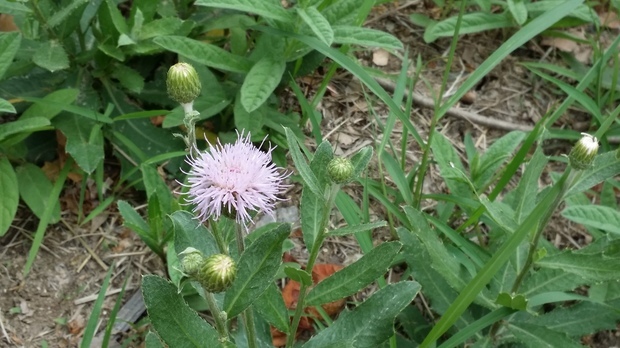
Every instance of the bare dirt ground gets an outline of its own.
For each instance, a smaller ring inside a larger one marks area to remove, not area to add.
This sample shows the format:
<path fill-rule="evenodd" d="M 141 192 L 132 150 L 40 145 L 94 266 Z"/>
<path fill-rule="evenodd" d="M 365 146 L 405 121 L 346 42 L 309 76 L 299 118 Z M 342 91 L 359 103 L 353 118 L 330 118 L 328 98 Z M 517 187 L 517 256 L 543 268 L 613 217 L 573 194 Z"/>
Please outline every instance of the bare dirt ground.
<path fill-rule="evenodd" d="M 104 319 L 113 307 L 119 290 L 127 280 L 124 302 L 139 288 L 141 275 L 155 273 L 165 275 L 165 265 L 132 232 L 121 226 L 121 219 L 114 206 L 99 217 L 82 226 L 77 224 L 77 214 L 72 204 L 63 202 L 63 221 L 50 227 L 29 276 L 24 279 L 22 274 L 37 221 L 24 206 L 20 210 L 11 230 L 0 241 L 0 347 L 74 347 L 78 345 L 106 272 L 114 264 L 112 280 L 104 306 Z M 488 118 L 492 123 L 474 122 L 450 114 L 441 121 L 438 130 L 447 136 L 459 150 L 464 150 L 463 138 L 466 133 L 471 134 L 478 149 L 483 150 L 508 131 L 505 127 L 498 127 L 492 120 L 499 120 L 517 129 L 533 126 L 561 97 L 517 62 L 536 60 L 555 61 L 554 48 L 542 47 L 539 39 L 518 50 L 489 74 L 457 108 Z M 330 85 L 329 90 L 319 107 L 324 116 L 322 132 L 333 145 L 337 154 L 347 155 L 366 145 L 378 144 L 382 137 L 368 108 L 373 108 L 383 121 L 388 115 L 387 109 L 380 103 L 369 104 L 358 81 L 344 71 L 340 71 Z M 444 58 L 450 43 L 446 38 L 427 45 L 422 38 L 423 30 L 410 22 L 408 16 L 414 12 L 427 13 L 431 10 L 420 1 L 402 2 L 377 8 L 367 22 L 367 26 L 390 32 L 402 40 L 413 59 L 418 55 L 428 64 L 421 74 L 422 83 L 417 84 L 415 91 L 428 99 L 440 84 L 445 62 Z M 466 35 L 460 40 L 457 50 L 457 60 L 452 71 L 450 85 L 455 88 L 510 35 L 506 32 L 496 31 L 474 35 Z M 355 241 L 345 238 L 327 241 L 320 257 L 322 262 L 349 264 L 362 255 Z M 360 49 L 355 53 L 361 63 L 390 75 L 397 75 L 402 65 L 401 57 Z M 574 241 L 581 243 L 588 240 L 583 231 L 555 218 L 547 236 L 558 245 L 566 245 Z M 583 343 L 593 347 L 607 347 L 620 346 L 619 332 L 613 330 L 584 338 Z M 589 115 L 570 109 L 557 126 L 587 130 Z M 411 116 L 422 137 L 426 137 L 433 109 L 417 105 Z M 122 339 L 130 346 L 139 346 L 144 326 L 137 324 Z M 438 192 L 443 189 L 438 173 L 431 169 L 426 191 Z M 322 76 L 318 74 L 302 80 L 310 98 Z M 547 155 L 559 155 L 567 151 L 567 143 L 555 142 L 546 148 Z M 413 166 L 421 156 L 420 148 L 412 144 L 407 150 L 408 165 Z M 307 256 L 299 238 L 293 238 L 299 246 L 294 253 L 300 262 Z M 385 211 L 378 203 L 372 202 L 373 215 L 383 218 Z M 402 127 L 398 123 L 390 137 L 397 142 L 402 135 Z M 299 191 L 293 188 L 288 206 L 298 203 Z M 391 238 L 386 231 L 377 231 L 375 237 L 377 242 Z M 71 191 L 79 190 L 79 185 L 66 187 L 64 197 L 71 196 Z M 372 61 L 378 55 L 389 58 L 379 66 Z M 361 197 L 360 188 L 350 187 L 352 197 Z M 291 95 L 284 93 L 284 104 L 290 107 Z M 99 331 L 105 328 L 103 319 L 99 324 Z M 371 169 L 371 176 L 379 175 L 375 169 Z M 335 216 L 334 225 L 342 222 Z"/>

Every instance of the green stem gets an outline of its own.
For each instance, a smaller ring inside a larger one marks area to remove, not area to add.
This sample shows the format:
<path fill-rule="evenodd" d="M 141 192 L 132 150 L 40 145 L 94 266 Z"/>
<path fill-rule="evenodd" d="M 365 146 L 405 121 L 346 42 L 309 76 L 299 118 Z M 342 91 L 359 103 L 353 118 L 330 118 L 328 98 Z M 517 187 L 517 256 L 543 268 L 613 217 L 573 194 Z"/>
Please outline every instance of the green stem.
<path fill-rule="evenodd" d="M 229 251 L 227 246 L 223 238 L 222 234 L 217 225 L 216 221 L 212 219 L 210 219 L 210 221 L 209 226 L 210 226 L 217 243 L 220 253 L 227 255 L 229 255 Z"/>
<path fill-rule="evenodd" d="M 225 341 L 229 340 L 228 334 L 224 318 L 218 306 L 212 293 L 208 291 L 205 291 L 205 299 L 206 299 L 212 315 L 214 317 L 215 323 L 216 328 L 220 337 L 220 340 Z"/>
<path fill-rule="evenodd" d="M 252 306 L 242 313 L 242 318 L 246 331 L 248 343 L 248 348 L 257 348 L 257 341 L 253 315 L 252 310 Z M 245 233 L 244 228 L 240 224 L 236 224 L 236 239 L 238 250 L 239 257 L 241 256 L 245 249 L 244 242 Z"/>
<path fill-rule="evenodd" d="M 331 210 L 334 205 L 335 199 L 341 185 L 333 184 L 330 189 L 329 196 L 325 204 L 325 208 L 320 225 L 317 238 L 313 244 L 306 268 L 306 272 L 312 275 L 312 271 L 322 244 L 326 237 L 325 231 L 328 223 Z M 308 285 L 301 283 L 300 290 L 294 315 L 287 341 L 286 347 L 289 348 L 293 347 L 295 336 L 304 308 L 305 297 L 308 289 Z"/>

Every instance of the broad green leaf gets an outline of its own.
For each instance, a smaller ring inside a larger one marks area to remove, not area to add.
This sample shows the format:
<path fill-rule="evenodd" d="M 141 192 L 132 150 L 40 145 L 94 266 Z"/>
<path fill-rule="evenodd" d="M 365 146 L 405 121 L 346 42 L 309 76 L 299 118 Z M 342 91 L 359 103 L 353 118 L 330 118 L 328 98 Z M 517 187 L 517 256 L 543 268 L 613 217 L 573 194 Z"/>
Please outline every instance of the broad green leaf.
<path fill-rule="evenodd" d="M 350 225 L 330 231 L 326 234 L 329 236 L 340 236 L 358 233 L 363 232 L 371 231 L 376 228 L 387 226 L 387 221 L 377 221 L 377 222 L 365 224 L 354 225 Z"/>
<path fill-rule="evenodd" d="M 254 65 L 246 76 L 240 91 L 241 95 L 241 101 L 244 107 L 248 112 L 252 112 L 258 108 L 268 99 L 280 82 L 286 66 L 285 61 L 281 59 L 265 56 Z"/>
<path fill-rule="evenodd" d="M 520 341 L 527 347 L 555 347 L 572 348 L 583 347 L 582 345 L 571 339 L 565 334 L 557 332 L 545 327 L 529 324 L 508 322 L 506 325 L 509 331 Z"/>
<path fill-rule="evenodd" d="M 282 243 L 287 238 L 290 233 L 290 224 L 280 224 L 272 231 L 264 234 L 249 246 L 242 254 L 237 263 L 237 275 L 234 282 L 226 292 L 224 304 L 224 310 L 231 318 L 238 315 L 255 301 L 268 287 L 272 283 L 282 261 Z"/>
<path fill-rule="evenodd" d="M 20 119 L 6 123 L 0 125 L 0 142 L 12 135 L 23 133 L 27 133 L 28 134 L 35 131 L 40 130 L 50 125 L 50 121 L 46 118 L 42 117 L 33 117 L 35 118 L 24 119 Z"/>
<path fill-rule="evenodd" d="M 12 166 L 7 158 L 3 156 L 0 156 L 0 192 L 2 192 L 2 199 L 0 199 L 0 236 L 3 236 L 8 230 L 15 216 L 19 201 L 19 192 L 17 178 Z"/>
<path fill-rule="evenodd" d="M 73 114 L 65 114 L 54 119 L 54 125 L 61 130 L 67 139 L 66 150 L 75 160 L 82 170 L 90 174 L 95 170 L 104 157 L 103 138 L 100 126 L 93 121 Z"/>
<path fill-rule="evenodd" d="M 37 117 L 44 117 L 51 120 L 62 111 L 65 106 L 70 106 L 77 98 L 80 91 L 76 89 L 60 89 L 48 94 L 44 97 L 33 102 L 31 106 L 22 113 L 20 119 L 23 119 Z"/>
<path fill-rule="evenodd" d="M 315 35 L 324 43 L 330 47 L 334 39 L 334 33 L 329 23 L 317 9 L 316 7 L 310 6 L 305 9 L 301 7 L 297 7 L 297 12 L 302 19 L 310 28 Z"/>
<path fill-rule="evenodd" d="M 586 284 L 588 281 L 576 274 L 565 272 L 563 270 L 559 269 L 540 268 L 533 274 L 525 278 L 520 291 L 529 297 L 538 294 L 550 291 L 569 291 L 573 290 L 579 286 Z"/>
<path fill-rule="evenodd" d="M 611 151 L 598 155 L 595 159 L 591 168 L 584 171 L 575 184 L 570 188 L 566 194 L 567 197 L 575 193 L 579 193 L 584 191 L 601 182 L 620 174 L 620 158 L 617 157 L 613 151 Z"/>
<path fill-rule="evenodd" d="M 572 337 L 579 337 L 604 330 L 611 330 L 616 327 L 616 323 L 620 318 L 620 313 L 606 306 L 592 302 L 582 302 L 566 307 L 559 306 L 550 312 L 536 316 L 525 314 L 514 318 L 514 322 L 523 322 L 542 327 L 546 327 L 552 330 L 563 333 Z"/>
<path fill-rule="evenodd" d="M 0 13 L 14 15 L 20 15 L 29 14 L 33 12 L 25 5 L 23 3 L 9 0 L 0 0 Z"/>
<path fill-rule="evenodd" d="M 20 46 L 21 42 L 21 34 L 18 32 L 10 32 L 8 33 L 0 33 L 0 80 L 2 79 L 6 71 L 11 65 L 16 54 Z"/>
<path fill-rule="evenodd" d="M 141 167 L 143 181 L 149 201 L 154 194 L 157 194 L 158 198 L 161 203 L 162 211 L 165 214 L 178 210 L 176 199 L 172 196 L 172 192 L 157 170 L 154 165 L 150 165 L 144 162 Z"/>
<path fill-rule="evenodd" d="M 333 42 L 341 44 L 350 44 L 368 47 L 378 47 L 393 50 L 404 49 L 402 42 L 394 36 L 382 31 L 366 28 L 351 26 L 334 26 L 333 29 L 334 37 Z"/>
<path fill-rule="evenodd" d="M 612 258 L 604 256 L 602 253 L 594 254 L 579 254 L 570 251 L 566 251 L 555 255 L 544 257 L 535 264 L 544 268 L 557 269 L 580 276 L 585 279 L 593 281 L 606 281 L 620 279 L 620 258 Z"/>
<path fill-rule="evenodd" d="M 522 25 L 527 21 L 528 15 L 527 8 L 525 4 L 524 0 L 507 0 L 508 7 L 510 12 L 517 23 L 517 24 Z"/>
<path fill-rule="evenodd" d="M 394 334 L 393 322 L 396 316 L 410 303 L 420 290 L 420 284 L 410 281 L 403 281 L 398 283 L 388 285 L 375 293 L 371 297 L 351 311 L 342 312 L 337 321 L 304 344 L 302 348 L 331 347 L 336 347 L 336 343 L 348 340 L 356 341 L 354 347 L 377 347 Z"/>
<path fill-rule="evenodd" d="M 480 196 L 480 201 L 486 209 L 485 213 L 503 229 L 508 232 L 512 232 L 516 229 L 518 225 L 515 219 L 515 213 L 510 206 L 500 201 L 490 201 L 486 195 Z"/>
<path fill-rule="evenodd" d="M 525 133 L 518 131 L 513 131 L 496 140 L 485 152 L 481 157 L 479 163 L 471 168 L 471 177 L 477 190 L 486 186 L 504 162 L 512 158 L 512 154 L 525 136 Z"/>
<path fill-rule="evenodd" d="M 194 5 L 231 9 L 246 12 L 255 13 L 261 16 L 285 22 L 292 22 L 292 16 L 286 11 L 278 0 L 197 0 Z"/>
<path fill-rule="evenodd" d="M 151 233 L 149 225 L 145 221 L 126 201 L 118 200 L 117 205 L 119 212 L 123 218 L 123 225 L 136 232 L 149 248 L 157 252 L 160 248 L 159 244 L 155 236 Z"/>
<path fill-rule="evenodd" d="M 164 346 L 155 333 L 149 331 L 145 338 L 145 342 L 146 348 L 164 348 Z"/>
<path fill-rule="evenodd" d="M 264 292 L 253 304 L 253 308 L 268 322 L 281 331 L 287 333 L 289 332 L 290 317 L 282 296 L 282 294 L 278 289 L 275 283 L 271 283 Z"/>
<path fill-rule="evenodd" d="M 50 220 L 51 224 L 60 221 L 60 204 L 56 199 L 52 202 L 48 201 L 53 186 L 42 170 L 37 166 L 30 163 L 26 163 L 16 169 L 19 190 L 20 196 L 37 217 L 41 218 L 48 204 L 54 205 Z"/>
<path fill-rule="evenodd" d="M 108 113 L 102 114 L 94 110 L 84 107 L 73 105 L 69 102 L 65 100 L 56 101 L 55 98 L 45 99 L 47 98 L 21 97 L 21 99 L 35 103 L 41 103 L 43 107 L 48 107 L 52 108 L 51 110 L 40 114 L 32 114 L 32 116 L 43 116 L 47 118 L 52 118 L 59 113 L 58 109 L 66 111 L 86 118 L 99 123 L 112 123 L 112 120 L 109 118 Z M 113 107 L 109 103 L 108 108 Z"/>
<path fill-rule="evenodd" d="M 129 29 L 125 18 L 120 11 L 115 1 L 111 0 L 106 0 L 107 7 L 112 23 L 116 29 L 120 34 L 129 35 Z"/>
<path fill-rule="evenodd" d="M 477 12 L 462 15 L 462 22 L 459 31 L 459 35 L 481 32 L 487 30 L 512 27 L 513 23 L 507 13 L 499 14 Z M 457 20 L 457 16 L 453 16 L 443 21 L 431 24 L 426 30 L 424 34 L 424 41 L 430 43 L 441 37 L 446 37 L 454 35 Z"/>
<path fill-rule="evenodd" d="M 33 57 L 33 62 L 37 65 L 52 72 L 69 68 L 69 60 L 66 52 L 61 44 L 54 40 L 50 40 L 43 43 L 36 52 Z"/>
<path fill-rule="evenodd" d="M 244 106 L 240 96 L 235 100 L 234 111 L 234 116 L 235 126 L 239 129 L 244 129 L 252 134 L 256 134 L 261 133 L 264 125 L 263 119 L 266 118 L 264 114 L 265 109 L 269 107 L 263 104 L 262 106 L 252 112 L 248 112 Z"/>
<path fill-rule="evenodd" d="M 340 24 L 353 25 L 355 21 L 356 16 L 360 9 L 360 0 L 341 0 L 333 2 L 327 7 L 322 11 L 323 16 L 333 25 Z"/>
<path fill-rule="evenodd" d="M 515 191 L 515 200 L 513 203 L 513 208 L 515 211 L 515 219 L 517 223 L 521 223 L 525 217 L 529 214 L 535 205 L 539 186 L 538 181 L 546 165 L 547 161 L 542 150 L 539 146 L 527 165 L 524 173 Z"/>
<path fill-rule="evenodd" d="M 308 305 L 318 305 L 341 299 L 356 293 L 375 280 L 383 275 L 387 271 L 396 255 L 402 246 L 399 242 L 389 242 L 381 244 L 352 264 L 337 272 L 317 284 L 308 295 L 306 301 Z"/>
<path fill-rule="evenodd" d="M 2 98 L 0 98 L 0 113 L 16 113 L 16 111 L 13 105 L 8 101 Z"/>
<path fill-rule="evenodd" d="M 67 20 L 70 15 L 81 6 L 87 3 L 89 0 L 74 0 L 64 6 L 60 7 L 59 11 L 55 12 L 49 19 L 46 24 L 48 27 L 53 28 Z"/>
<path fill-rule="evenodd" d="M 247 59 L 243 57 L 235 55 L 217 46 L 188 38 L 179 36 L 163 36 L 152 39 L 155 43 L 168 50 L 193 60 L 201 64 L 218 69 L 235 72 L 246 73 L 252 68 L 251 62 Z"/>
<path fill-rule="evenodd" d="M 137 71 L 122 64 L 117 64 L 112 74 L 112 77 L 116 78 L 121 84 L 124 88 L 134 93 L 140 93 L 144 87 L 144 77 L 139 73 Z"/>
<path fill-rule="evenodd" d="M 219 253 L 216 241 L 210 230 L 208 229 L 190 213 L 186 211 L 176 211 L 169 216 L 173 223 L 174 229 L 174 236 L 175 246 L 178 252 L 183 252 L 187 247 L 192 247 L 202 252 L 205 257 Z"/>
<path fill-rule="evenodd" d="M 181 27 L 184 21 L 175 17 L 168 17 L 164 18 L 156 19 L 152 21 L 147 23 L 142 27 L 138 36 L 138 40 L 145 40 L 161 36 L 174 35 Z"/>
<path fill-rule="evenodd" d="M 301 223 L 304 242 L 308 250 L 312 250 L 317 237 L 321 231 L 321 224 L 326 212 L 325 199 L 322 193 L 316 193 L 311 190 L 311 186 L 308 185 L 303 188 L 300 207 Z M 316 187 L 325 187 L 327 184 L 327 165 L 333 157 L 333 152 L 330 144 L 325 141 L 320 144 L 315 153 L 311 163 L 307 169 L 317 182 Z M 289 139 L 290 150 L 293 154 L 293 144 Z M 300 170 L 300 166 L 296 163 L 296 167 Z"/>
<path fill-rule="evenodd" d="M 292 280 L 304 285 L 308 286 L 312 285 L 312 276 L 306 271 L 299 268 L 299 265 L 296 264 L 294 265 L 298 267 L 284 266 L 284 273 Z"/>
<path fill-rule="evenodd" d="M 571 206 L 566 208 L 561 214 L 568 219 L 584 225 L 596 228 L 616 234 L 620 235 L 620 212 L 616 209 L 604 206 L 594 205 L 581 205 L 577 206 Z"/>
<path fill-rule="evenodd" d="M 169 346 L 182 348 L 189 347 L 223 347 L 219 341 L 217 331 L 188 306 L 181 294 L 178 294 L 176 286 L 168 281 L 158 276 L 152 275 L 147 275 L 142 278 L 142 291 L 144 302 L 148 312 L 150 322 L 152 326 L 158 334 L 162 341 Z"/>
<path fill-rule="evenodd" d="M 444 177 L 448 175 L 451 170 L 455 169 L 461 172 L 465 172 L 463 166 L 457 152 L 447 138 L 442 133 L 437 133 L 432 140 L 431 146 L 435 160 L 436 160 L 441 172 Z M 472 191 L 468 184 L 454 179 L 446 179 L 445 181 L 452 194 L 466 198 L 473 196 Z"/>

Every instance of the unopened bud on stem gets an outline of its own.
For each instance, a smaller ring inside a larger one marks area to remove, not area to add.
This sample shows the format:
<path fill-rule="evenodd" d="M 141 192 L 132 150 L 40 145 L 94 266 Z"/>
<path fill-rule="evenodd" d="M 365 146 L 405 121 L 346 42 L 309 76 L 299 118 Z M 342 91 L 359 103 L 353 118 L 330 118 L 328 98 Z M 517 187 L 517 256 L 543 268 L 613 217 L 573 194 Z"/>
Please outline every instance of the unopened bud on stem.
<path fill-rule="evenodd" d="M 191 64 L 181 62 L 172 66 L 168 71 L 166 83 L 167 87 L 167 91 L 171 99 L 181 104 L 190 104 L 199 96 L 201 89 L 201 83 L 197 73 Z"/>
<path fill-rule="evenodd" d="M 599 146 L 597 138 L 586 133 L 582 133 L 582 137 L 575 145 L 571 150 L 569 154 L 569 163 L 572 168 L 578 170 L 583 170 L 589 168 L 594 160 L 597 154 Z"/>
<path fill-rule="evenodd" d="M 226 290 L 233 282 L 236 276 L 236 266 L 233 259 L 226 255 L 222 254 L 216 254 L 210 256 L 204 260 L 204 262 L 197 277 L 197 279 L 206 290 L 213 293 L 218 293 Z"/>
<path fill-rule="evenodd" d="M 339 184 L 343 184 L 351 180 L 353 175 L 354 168 L 350 160 L 346 159 L 347 158 L 336 157 L 328 163 L 327 171 L 330 178 L 334 183 Z"/>

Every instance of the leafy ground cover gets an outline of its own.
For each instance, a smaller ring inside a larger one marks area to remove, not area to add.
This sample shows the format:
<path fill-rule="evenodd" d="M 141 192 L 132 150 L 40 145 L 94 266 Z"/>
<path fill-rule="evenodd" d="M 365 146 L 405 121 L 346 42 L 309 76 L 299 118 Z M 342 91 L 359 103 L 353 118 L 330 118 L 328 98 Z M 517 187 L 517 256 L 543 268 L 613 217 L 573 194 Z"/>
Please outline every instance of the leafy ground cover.
<path fill-rule="evenodd" d="M 272 141 L 287 148 L 284 132 L 266 120 L 296 113 L 304 122 L 296 131 L 307 135 L 302 144 L 315 150 L 322 135 L 332 144 L 335 154 L 347 157 L 370 145 L 377 155 L 368 172 L 369 181 L 345 187 L 345 191 L 363 208 L 365 221 L 388 220 L 392 228 L 378 228 L 367 245 L 352 236 L 328 237 L 318 256 L 318 263 L 350 266 L 382 242 L 398 239 L 408 248 L 407 236 L 395 227 L 420 224 L 418 213 L 398 208 L 413 205 L 456 228 L 467 224 L 465 217 L 451 212 L 455 205 L 467 211 L 468 202 L 446 200 L 447 194 L 468 198 L 466 181 L 484 193 L 497 181 L 503 161 L 510 162 L 527 134 L 513 131 L 532 131 L 536 125 L 553 118 L 548 136 L 541 138 L 539 149 L 526 155 L 540 161 L 533 170 L 518 161 L 499 198 L 510 205 L 509 192 L 518 187 L 520 178 L 535 169 L 531 182 L 552 185 L 565 166 L 560 155 L 568 153 L 581 132 L 595 133 L 601 128 L 610 130 L 601 138 L 603 150 L 610 152 L 617 147 L 616 58 L 608 58 L 596 68 L 601 72 L 585 94 L 575 87 L 589 77 L 588 67 L 598 62 L 609 47 L 616 53 L 617 20 L 607 18 L 615 12 L 612 5 L 595 9 L 603 20 L 599 26 L 579 11 L 575 17 L 585 22 L 570 25 L 576 32 L 559 30 L 550 36 L 526 41 L 469 87 L 463 89 L 519 27 L 545 12 L 542 8 L 521 8 L 522 2 L 509 2 L 501 15 L 490 15 L 483 6 L 462 17 L 463 35 L 450 55 L 450 32 L 458 19 L 455 8 L 414 1 L 380 5 L 372 10 L 364 26 L 393 34 L 408 48 L 407 54 L 392 47 L 367 49 L 353 45 L 350 52 L 394 97 L 393 104 L 406 106 L 409 97 L 414 107 L 406 109 L 410 122 L 393 122 L 397 112 L 377 99 L 367 81 L 345 69 L 331 71 L 327 62 L 318 70 L 299 74 L 296 84 L 278 89 L 275 96 L 270 95 L 277 82 L 263 99 L 242 98 L 257 93 L 241 81 L 226 81 L 227 86 L 202 86 L 215 91 L 226 90 L 225 95 L 210 94 L 195 103 L 205 118 L 228 109 L 229 118 L 201 120 L 198 133 L 210 137 L 224 129 L 220 137 L 230 137 L 232 127 L 254 130 L 258 140 L 273 130 Z M 154 123 L 153 132 L 183 124 L 180 110 L 161 121 L 162 110 L 141 113 L 132 106 L 136 99 L 165 109 L 174 107 L 165 94 L 161 67 L 158 80 L 139 82 L 145 71 L 130 58 L 157 47 L 183 54 L 184 23 L 166 23 L 165 38 L 155 39 L 145 25 L 139 27 L 138 12 L 126 4 L 115 8 L 105 1 L 103 15 L 116 30 L 108 33 L 112 41 L 123 45 L 106 44 L 106 33 L 102 33 L 99 51 L 105 54 L 102 75 L 107 95 L 79 101 L 69 88 L 49 97 L 49 89 L 42 92 L 60 108 L 90 120 L 72 130 L 65 119 L 54 125 L 60 140 L 49 146 L 52 161 L 40 170 L 23 163 L 36 163 L 31 154 L 45 153 L 29 146 L 27 156 L 13 149 L 12 158 L 25 158 L 16 171 L 18 181 L 37 182 L 41 173 L 56 179 L 66 175 L 58 208 L 34 205 L 18 182 L 23 203 L 2 239 L 3 295 L 0 299 L 3 338 L 17 346 L 75 346 L 89 330 L 102 331 L 107 317 L 114 309 L 119 293 L 124 300 L 140 288 L 142 274 L 158 274 L 165 277 L 174 272 L 161 261 L 168 249 L 146 246 L 134 231 L 122 226 L 115 199 L 130 201 L 143 216 L 153 209 L 140 189 L 127 191 L 132 185 L 149 186 L 149 178 L 164 177 L 171 191 L 182 189 L 172 178 L 175 156 L 150 162 L 130 145 L 137 135 L 158 141 L 140 143 L 142 152 L 154 145 L 153 155 L 183 148 L 169 133 L 140 134 L 140 128 Z M 421 294 L 399 318 L 401 335 L 420 344 L 431 329 L 418 323 L 441 323 L 439 319 L 450 307 L 423 289 L 430 284 L 442 289 L 463 288 L 472 274 L 445 279 L 449 284 L 424 283 L 424 275 L 413 272 L 416 263 L 433 263 L 433 268 L 452 267 L 432 258 L 446 251 L 460 255 L 459 250 L 439 248 L 429 235 L 425 249 L 408 250 L 415 260 L 401 260 L 385 277 L 391 283 L 412 275 L 423 285 Z M 575 207 L 555 214 L 545 231 L 545 249 L 584 249 L 614 226 L 596 225 Z M 567 337 L 590 346 L 616 346 L 616 316 L 595 306 L 582 305 L 584 313 L 603 312 L 592 327 L 571 335 L 561 330 L 554 342 L 562 342 Z M 501 211 L 485 216 L 478 228 L 468 229 L 464 237 L 481 245 L 505 242 L 487 233 L 497 225 L 515 230 L 524 213 L 514 221 L 504 220 Z M 523 318 L 501 328 L 506 342 L 525 341 L 523 331 L 545 337 L 553 319 L 545 323 L 532 323 Z M 613 270 L 585 287 L 566 285 L 578 295 L 596 294 L 601 302 L 616 295 L 611 280 L 618 279 Z M 76 80 L 62 59 L 38 57 L 34 64 L 49 71 L 69 71 L 61 83 L 53 73 L 40 77 L 42 89 Z M 591 199 L 617 211 L 618 183 L 613 178 L 589 192 Z M 202 30 L 216 37 L 204 38 L 206 42 L 230 41 L 228 48 L 234 53 L 246 33 L 234 28 L 223 34 L 216 25 Z M 302 232 L 291 234 L 291 260 L 305 265 L 310 256 Z M 148 329 L 143 317 L 119 340 L 133 346 L 142 341 Z M 303 200 L 300 184 L 288 189 L 283 207 L 296 207 Z M 367 299 L 382 286 L 379 282 L 348 298 L 349 306 Z M 128 124 L 112 128 L 110 139 L 95 125 L 108 118 Z M 404 71 L 417 78 L 413 96 L 403 92 L 407 84 L 397 78 Z M 15 83 L 8 78 L 0 96 L 15 104 Z M 46 210 L 50 223 L 43 242 L 37 241 L 40 219 Z M 500 309 L 519 310 L 518 296 L 506 295 Z M 37 118 L 18 130 L 30 132 L 50 125 Z M 67 174 L 71 159 L 54 153 L 67 151 L 84 171 Z M 225 69 L 248 71 L 247 62 L 240 59 L 224 65 Z M 59 53 L 53 41 L 42 40 L 35 49 Z M 451 102 L 437 108 L 432 98 L 441 90 Z M 551 115 L 569 96 L 578 101 L 563 112 Z M 336 214 L 330 221 L 330 227 L 343 227 L 348 217 Z M 428 166 L 425 180 L 412 187 L 424 161 Z M 105 139 L 112 146 L 85 153 L 88 145 L 98 145 Z M 101 319 L 93 324 L 88 321 L 94 309 L 103 309 Z M 322 120 L 309 113 L 304 103 L 315 103 Z M 414 138 L 428 139 L 430 133 L 435 139 L 430 150 Z M 267 56 L 261 63 L 279 71 L 278 62 Z M 59 19 L 52 16 L 48 27 L 64 30 Z M 450 165 L 468 169 L 469 177 L 449 170 Z M 464 315 L 466 323 L 483 316 L 475 311 Z M 326 41 L 330 39 L 317 27 L 314 39 Z M 582 196 L 565 205 L 587 206 Z M 106 113 L 109 104 L 122 111 L 120 115 Z M 131 168 L 140 166 L 142 177 L 132 177 Z M 203 83 L 215 80 L 199 69 Z M 17 77 L 22 70 L 14 67 L 7 74 Z M 101 289 L 108 288 L 108 296 L 98 301 Z M 583 298 L 558 296 L 561 300 L 575 301 Z M 493 207 L 489 200 L 487 209 L 507 209 L 504 205 Z M 38 190 L 49 193 L 54 189 L 51 185 Z M 167 226 L 149 225 L 161 229 L 163 238 Z M 31 244 L 42 248 L 33 255 Z M 77 138 L 84 142 L 76 146 L 70 143 Z M 120 160 L 103 156 L 113 152 Z M 556 160 L 545 166 L 544 157 Z M 283 150 L 278 161 L 286 164 Z M 433 221 L 435 231 L 444 225 Z M 45 117 L 55 118 L 49 108 Z M 127 19 L 125 29 L 118 18 Z M 128 64 L 117 59 L 126 55 Z M 536 200 L 528 200 L 531 209 Z"/>

